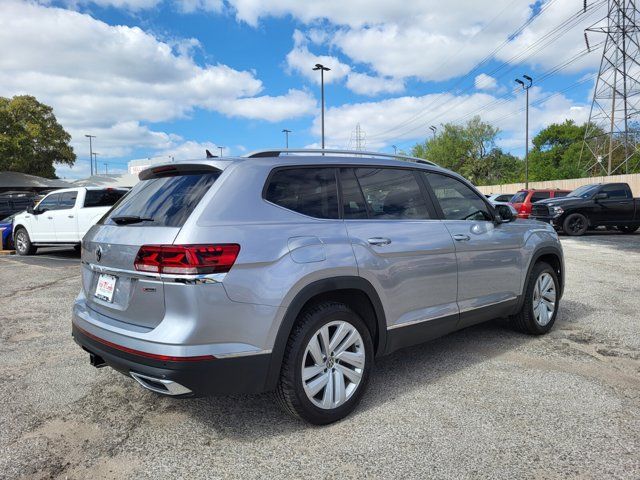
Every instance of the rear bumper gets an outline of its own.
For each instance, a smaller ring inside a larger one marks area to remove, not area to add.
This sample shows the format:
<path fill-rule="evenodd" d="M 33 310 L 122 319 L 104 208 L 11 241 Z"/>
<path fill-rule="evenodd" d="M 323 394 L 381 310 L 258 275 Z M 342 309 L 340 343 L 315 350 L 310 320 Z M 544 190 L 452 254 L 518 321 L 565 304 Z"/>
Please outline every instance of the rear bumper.
<path fill-rule="evenodd" d="M 119 349 L 110 342 L 106 342 L 74 325 L 72 327 L 72 337 L 87 352 L 102 359 L 107 365 L 120 372 L 135 379 L 147 389 L 170 395 L 183 396 L 198 396 L 219 393 L 227 394 L 234 393 L 260 393 L 265 391 L 266 379 L 271 357 L 270 353 L 224 358 L 216 358 L 180 361 L 176 360 L 165 361 L 147 357 Z M 160 383 L 167 385 L 166 392 Z M 183 391 L 178 387 L 184 387 Z"/>

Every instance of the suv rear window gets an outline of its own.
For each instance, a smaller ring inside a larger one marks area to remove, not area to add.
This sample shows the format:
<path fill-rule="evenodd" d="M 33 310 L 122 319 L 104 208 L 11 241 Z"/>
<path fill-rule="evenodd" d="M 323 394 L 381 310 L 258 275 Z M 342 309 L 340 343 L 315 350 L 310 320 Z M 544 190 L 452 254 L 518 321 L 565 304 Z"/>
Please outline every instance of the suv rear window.
<path fill-rule="evenodd" d="M 150 219 L 137 223 L 132 223 L 133 226 L 158 226 L 181 227 L 194 209 L 219 176 L 220 171 L 209 173 L 188 173 L 177 175 L 153 178 L 139 182 L 109 213 L 101 223 L 116 225 L 112 218 L 128 216 Z"/>
<path fill-rule="evenodd" d="M 335 168 L 306 168 L 289 168 L 277 170 L 272 174 L 265 195 L 266 200 L 282 207 L 311 217 L 327 219 L 338 219 L 338 207 L 336 177 Z"/>
<path fill-rule="evenodd" d="M 521 203 L 525 200 L 528 193 L 527 191 L 517 192 L 511 199 L 510 202 L 513 203 Z"/>
<path fill-rule="evenodd" d="M 127 193 L 126 190 L 116 189 L 104 189 L 100 190 L 87 190 L 84 205 L 85 208 L 96 207 L 112 206 L 123 196 Z"/>

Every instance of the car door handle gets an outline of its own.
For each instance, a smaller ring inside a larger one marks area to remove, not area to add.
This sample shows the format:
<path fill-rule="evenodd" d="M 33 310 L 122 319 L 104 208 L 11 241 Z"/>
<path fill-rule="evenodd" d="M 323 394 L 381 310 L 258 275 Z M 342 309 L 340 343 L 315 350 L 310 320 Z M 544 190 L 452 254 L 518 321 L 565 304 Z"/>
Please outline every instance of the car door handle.
<path fill-rule="evenodd" d="M 459 241 L 468 241 L 470 240 L 470 236 L 463 234 L 454 234 L 453 236 L 454 240 Z"/>
<path fill-rule="evenodd" d="M 49 219 L 53 219 L 53 217 L 46 217 Z"/>
<path fill-rule="evenodd" d="M 372 245 L 380 246 L 389 245 L 391 242 L 391 240 L 387 238 L 381 237 L 372 237 L 367 240 L 368 243 Z"/>
<path fill-rule="evenodd" d="M 68 215 L 68 218 L 74 218 L 74 216 L 72 215 Z"/>

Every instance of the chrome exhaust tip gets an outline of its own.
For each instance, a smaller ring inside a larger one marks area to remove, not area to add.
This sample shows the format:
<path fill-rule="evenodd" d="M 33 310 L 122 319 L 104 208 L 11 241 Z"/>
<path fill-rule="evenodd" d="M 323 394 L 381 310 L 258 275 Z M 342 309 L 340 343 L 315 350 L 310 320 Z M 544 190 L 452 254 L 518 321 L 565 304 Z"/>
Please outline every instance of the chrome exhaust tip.
<path fill-rule="evenodd" d="M 152 377 L 135 372 L 130 372 L 130 376 L 146 389 L 160 394 L 176 396 L 174 395 L 183 395 L 191 393 L 193 392 L 191 390 L 176 382 L 170 380 L 157 378 Z"/>

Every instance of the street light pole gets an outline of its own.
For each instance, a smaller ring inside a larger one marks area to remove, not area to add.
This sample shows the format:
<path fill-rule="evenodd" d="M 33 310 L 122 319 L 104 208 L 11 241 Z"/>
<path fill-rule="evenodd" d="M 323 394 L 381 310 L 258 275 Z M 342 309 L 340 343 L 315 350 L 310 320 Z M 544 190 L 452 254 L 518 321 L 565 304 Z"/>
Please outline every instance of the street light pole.
<path fill-rule="evenodd" d="M 433 135 L 433 139 L 435 139 L 436 135 L 437 128 L 436 127 L 432 125 L 432 126 L 429 127 L 429 128 L 431 131 Z"/>
<path fill-rule="evenodd" d="M 98 167 L 97 156 L 100 155 L 96 152 L 93 152 L 92 154 L 93 160 L 93 164 L 95 167 L 94 171 L 97 176 L 99 174 Z"/>
<path fill-rule="evenodd" d="M 289 148 L 289 133 L 291 133 L 291 130 L 285 129 L 283 129 L 282 132 L 285 133 L 286 150 L 287 149 Z"/>
<path fill-rule="evenodd" d="M 396 145 L 392 145 L 392 147 L 394 150 L 394 154 L 398 155 L 397 154 L 397 147 Z"/>
<path fill-rule="evenodd" d="M 525 189 L 529 189 L 528 174 L 528 164 L 529 142 L 529 90 L 532 86 L 533 80 L 529 75 L 523 75 L 523 78 L 528 82 L 526 83 L 520 79 L 515 79 L 516 83 L 522 86 L 526 93 L 526 114 L 525 137 Z"/>
<path fill-rule="evenodd" d="M 325 129 L 324 112 L 325 108 L 324 87 L 324 71 L 330 71 L 330 68 L 324 66 L 324 65 L 317 63 L 313 69 L 315 71 L 320 69 L 321 77 L 321 123 L 322 137 L 321 141 L 322 149 L 325 150 Z"/>
<path fill-rule="evenodd" d="M 92 148 L 92 139 L 97 137 L 94 136 L 94 135 L 85 134 L 85 137 L 89 138 L 90 144 L 90 165 L 91 167 L 90 170 L 92 176 L 94 174 L 93 161 L 94 158 Z"/>
<path fill-rule="evenodd" d="M 220 158 L 224 157 L 223 156 L 223 151 L 225 147 L 223 146 L 218 146 L 218 147 L 220 150 Z"/>

